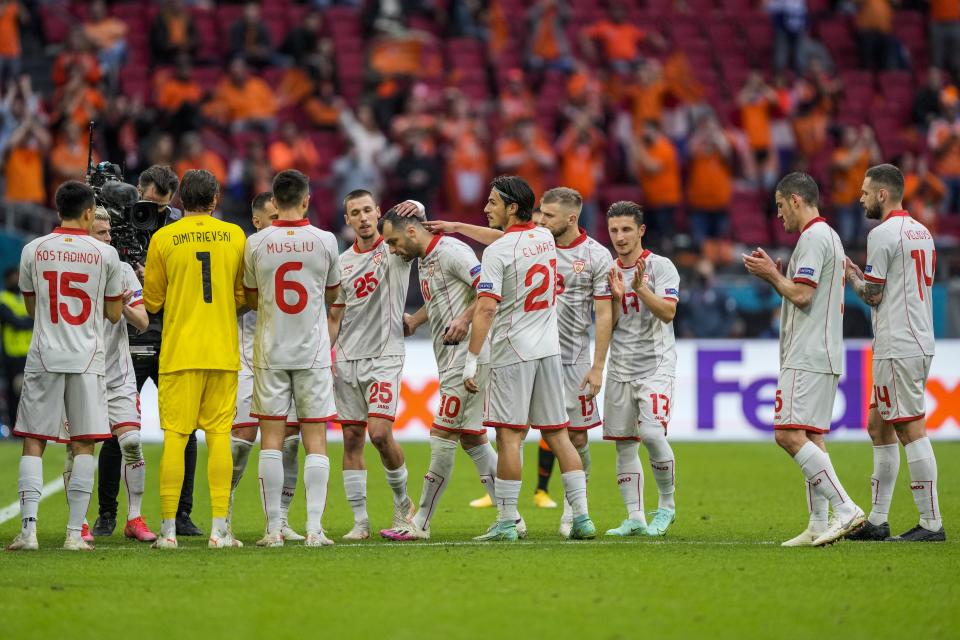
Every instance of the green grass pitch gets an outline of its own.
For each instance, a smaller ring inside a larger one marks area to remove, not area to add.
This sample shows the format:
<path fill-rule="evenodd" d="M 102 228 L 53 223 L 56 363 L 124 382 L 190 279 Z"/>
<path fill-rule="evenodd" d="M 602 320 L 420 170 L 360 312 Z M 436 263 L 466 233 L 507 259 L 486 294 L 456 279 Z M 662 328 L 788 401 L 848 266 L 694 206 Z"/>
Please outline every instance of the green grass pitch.
<path fill-rule="evenodd" d="M 429 543 L 400 545 L 376 539 L 349 546 L 338 541 L 351 522 L 341 483 L 339 445 L 331 446 L 332 477 L 325 523 L 337 546 L 311 550 L 292 543 L 281 549 L 258 549 L 253 544 L 262 532 L 263 519 L 256 488 L 256 451 L 238 493 L 233 529 L 246 545 L 242 550 L 207 550 L 205 539 L 181 538 L 181 550 L 163 553 L 121 538 L 99 539 L 92 554 L 70 554 L 60 550 L 67 511 L 62 491 L 40 503 L 40 553 L 0 553 L 0 638 L 244 639 L 249 638 L 603 638 L 960 638 L 960 492 L 960 443 L 936 443 L 940 474 L 940 498 L 950 541 L 936 546 L 843 542 L 826 549 L 782 549 L 778 543 L 798 533 L 807 523 L 800 470 L 773 444 L 678 444 L 677 520 L 667 538 L 566 542 L 556 534 L 560 511 L 533 508 L 536 449 L 528 445 L 521 509 L 531 532 L 526 542 L 477 545 L 470 540 L 494 520 L 494 510 L 469 509 L 466 502 L 482 493 L 471 461 L 459 452 L 454 477 L 433 522 Z M 620 523 L 624 512 L 615 483 L 613 446 L 595 443 L 589 495 L 592 516 L 601 532 Z M 835 444 L 830 447 L 840 476 L 856 502 L 868 510 L 871 452 L 869 444 Z M 389 524 L 392 504 L 379 461 L 368 446 L 369 510 L 374 528 Z M 19 445 L 0 445 L 0 508 L 15 501 Z M 897 533 L 917 522 L 904 459 L 890 522 Z M 151 527 L 159 528 L 157 477 L 160 447 L 147 446 L 148 488 L 143 511 Z M 430 453 L 426 444 L 405 445 L 412 497 L 417 498 Z M 202 448 L 195 500 L 195 520 L 208 531 L 209 510 Z M 56 478 L 62 469 L 63 447 L 51 446 L 43 463 L 46 482 Z M 302 483 L 291 512 L 291 523 L 302 532 L 305 515 Z M 7 544 L 20 525 L 16 517 L 0 526 L 0 540 Z M 646 507 L 656 507 L 655 485 L 646 467 Z M 561 497 L 556 473 L 551 486 L 555 498 Z"/>

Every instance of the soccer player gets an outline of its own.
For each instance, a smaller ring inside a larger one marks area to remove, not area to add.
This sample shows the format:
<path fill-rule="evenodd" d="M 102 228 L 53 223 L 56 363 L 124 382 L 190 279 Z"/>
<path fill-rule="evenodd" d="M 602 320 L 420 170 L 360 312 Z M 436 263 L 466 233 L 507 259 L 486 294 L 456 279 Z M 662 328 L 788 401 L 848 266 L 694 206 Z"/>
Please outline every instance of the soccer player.
<path fill-rule="evenodd" d="M 401 258 L 389 253 L 378 230 L 380 209 L 370 191 L 356 190 L 344 197 L 345 221 L 356 233 L 356 242 L 340 256 L 341 282 L 338 299 L 328 313 L 330 339 L 335 343 L 334 384 L 336 407 L 344 438 L 343 479 L 346 496 L 354 516 L 354 527 L 342 538 L 352 541 L 364 540 L 370 537 L 370 526 L 366 506 L 366 473 L 363 453 L 366 429 L 381 458 L 394 499 L 393 527 L 400 527 L 408 523 L 416 507 L 407 494 L 407 471 L 402 450 L 393 437 L 392 429 L 400 393 L 400 382 L 405 352 L 403 316 L 411 266 Z"/>
<path fill-rule="evenodd" d="M 282 501 L 284 474 L 282 455 L 289 407 L 295 404 L 306 454 L 304 470 L 307 510 L 306 547 L 320 547 L 334 544 L 324 533 L 320 519 L 325 508 L 330 467 L 326 451 L 326 422 L 336 419 L 326 305 L 332 305 L 339 295 L 340 273 L 337 242 L 333 234 L 316 228 L 305 218 L 310 200 L 308 177 L 296 170 L 285 170 L 276 175 L 273 182 L 273 201 L 279 216 L 270 226 L 256 233 L 247 242 L 244 257 L 244 285 L 249 307 L 258 310 L 254 351 L 254 386 L 251 415 L 259 418 L 261 434 L 259 476 L 267 522 L 267 532 L 263 546 L 280 547 L 284 544 Z"/>
<path fill-rule="evenodd" d="M 613 298 L 614 327 L 604 403 L 603 439 L 615 441 L 617 453 L 616 466 L 618 487 L 627 510 L 627 517 L 620 526 L 605 533 L 611 536 L 663 536 L 675 519 L 675 456 L 666 437 L 676 373 L 676 351 L 673 325 L 679 294 L 679 275 L 672 262 L 643 248 L 642 240 L 646 230 L 642 207 L 634 202 L 622 201 L 611 205 L 607 213 L 608 229 L 617 260 L 608 277 Z M 640 442 L 646 447 L 652 472 L 658 488 L 658 507 L 651 522 L 647 524 L 643 507 L 643 472 L 638 453 Z"/>
<path fill-rule="evenodd" d="M 570 440 L 563 392 L 564 382 L 557 318 L 557 252 L 552 234 L 531 222 L 534 195 L 528 183 L 517 176 L 502 176 L 493 180 L 485 211 L 491 228 L 504 228 L 504 235 L 486 248 L 483 254 L 477 304 L 462 376 L 466 389 L 473 394 L 480 390 L 478 365 L 481 351 L 492 329 L 490 375 L 484 398 L 484 426 L 497 428 L 498 462 L 495 488 L 499 522 L 477 540 L 517 541 L 517 504 L 521 486 L 521 445 L 530 425 L 539 430 L 557 457 L 567 500 L 572 504 L 573 518 L 570 538 L 594 538 L 595 528 L 587 512 L 586 479 L 580 458 Z"/>
<path fill-rule="evenodd" d="M 840 539 L 859 528 L 865 520 L 865 514 L 848 496 L 838 478 L 824 444 L 824 434 L 829 432 L 835 396 L 843 366 L 843 342 L 842 327 L 845 257 L 839 236 L 818 213 L 819 188 L 808 174 L 793 172 L 782 178 L 774 191 L 778 214 L 787 232 L 799 232 L 800 236 L 784 276 L 779 265 L 760 248 L 742 257 L 747 271 L 770 284 L 782 297 L 780 340 L 780 374 L 776 393 L 774 427 L 776 441 L 799 465 L 806 480 L 810 518 L 806 530 L 782 546 L 822 546 Z M 833 509 L 833 516 L 827 521 L 827 504 Z"/>
<path fill-rule="evenodd" d="M 927 228 L 903 210 L 904 177 L 897 167 L 886 164 L 869 168 L 863 181 L 861 200 L 867 218 L 882 221 L 867 236 L 867 264 L 863 272 L 848 259 L 846 276 L 858 296 L 872 308 L 874 337 L 873 348 L 873 398 L 868 419 L 868 430 L 873 442 L 872 510 L 862 529 L 848 536 L 852 540 L 884 540 L 915 542 L 946 541 L 937 494 L 937 462 L 925 428 L 925 390 L 935 346 L 932 318 L 932 288 L 936 263 L 936 252 L 932 236 Z M 900 464 L 898 441 L 904 445 L 911 479 L 910 487 L 920 515 L 919 525 L 892 539 L 887 519 Z"/>
<path fill-rule="evenodd" d="M 142 286 L 133 268 L 127 262 L 121 262 L 123 281 L 123 318 L 120 322 L 105 326 L 105 351 L 107 362 L 106 388 L 108 417 L 113 436 L 117 438 L 122 456 L 122 478 L 127 491 L 128 507 L 124 536 L 144 542 L 154 542 L 157 536 L 151 531 L 141 515 L 141 507 L 145 484 L 146 464 L 142 453 L 140 433 L 141 419 L 139 397 L 129 344 L 127 323 L 139 331 L 145 331 L 149 324 L 147 313 L 143 307 Z M 97 207 L 91 235 L 96 239 L 108 245 L 111 241 L 110 216 L 104 208 Z M 72 471 L 65 469 L 65 477 Z"/>
<path fill-rule="evenodd" d="M 54 198 L 62 223 L 51 234 L 35 239 L 22 249 L 18 283 L 35 326 L 26 362 L 20 403 L 13 434 L 24 438 L 18 480 L 22 522 L 21 530 L 7 550 L 38 550 L 36 524 L 43 483 L 42 458 L 47 441 L 68 442 L 75 459 L 67 488 L 69 511 L 64 549 L 75 551 L 93 549 L 80 535 L 94 485 L 94 442 L 109 438 L 105 380 L 104 317 L 116 324 L 123 314 L 123 276 L 117 251 L 109 245 L 92 240 L 89 235 L 95 215 L 94 190 L 79 181 L 68 181 L 59 187 Z M 64 414 L 69 422 L 69 433 L 64 433 Z"/>
<path fill-rule="evenodd" d="M 233 464 L 228 522 L 231 518 L 233 502 L 236 489 L 246 469 L 250 453 L 258 432 L 259 420 L 250 414 L 253 391 L 253 368 L 254 338 L 258 312 L 249 310 L 237 319 L 241 355 L 241 366 L 238 378 L 237 402 L 231 437 L 231 448 Z M 294 496 L 299 472 L 298 458 L 300 439 L 296 411 L 292 407 L 288 415 L 286 433 L 283 444 L 283 470 L 284 478 L 280 504 L 283 536 L 286 541 L 302 541 L 306 539 L 289 526 L 287 515 Z M 278 217 L 272 192 L 262 192 L 252 200 L 252 223 L 256 231 L 269 227 Z M 258 541 L 258 546 L 263 546 L 267 541 L 265 537 Z"/>
<path fill-rule="evenodd" d="M 235 404 L 239 363 L 239 347 L 236 326 L 237 311 L 245 304 L 242 282 L 244 235 L 240 227 L 212 217 L 219 200 L 219 186 L 214 176 L 206 170 L 190 170 L 183 176 L 180 194 L 185 212 L 181 219 L 156 231 L 148 249 L 143 296 L 148 313 L 164 310 L 163 347 L 160 354 L 159 411 L 165 438 L 160 471 L 161 533 L 154 546 L 161 549 L 177 548 L 175 519 L 184 470 L 184 450 L 190 433 L 198 428 L 205 431 L 208 454 L 207 473 L 211 499 L 212 522 L 208 545 L 211 549 L 243 546 L 234 538 L 227 523 L 227 517 L 232 466 L 229 437 Z"/>
<path fill-rule="evenodd" d="M 497 465 L 497 455 L 488 441 L 482 423 L 482 396 L 467 392 L 462 383 L 462 373 L 476 300 L 475 287 L 479 281 L 481 267 L 473 250 L 463 242 L 448 236 L 432 234 L 422 226 L 426 213 L 418 203 L 397 205 L 381 219 L 382 233 L 391 252 L 409 263 L 417 258 L 420 284 L 425 306 L 414 315 L 406 317 L 407 333 L 412 334 L 421 323 L 429 322 L 440 379 L 441 400 L 430 433 L 431 461 L 425 477 L 419 507 L 410 524 L 380 531 L 383 537 L 397 541 L 429 539 L 430 523 L 442 496 L 451 480 L 458 441 L 477 467 L 482 485 L 492 500 L 495 494 L 494 481 Z M 489 371 L 489 344 L 481 349 L 477 377 L 478 384 L 484 387 Z M 404 207 L 414 208 L 414 214 L 405 217 L 399 210 Z"/>

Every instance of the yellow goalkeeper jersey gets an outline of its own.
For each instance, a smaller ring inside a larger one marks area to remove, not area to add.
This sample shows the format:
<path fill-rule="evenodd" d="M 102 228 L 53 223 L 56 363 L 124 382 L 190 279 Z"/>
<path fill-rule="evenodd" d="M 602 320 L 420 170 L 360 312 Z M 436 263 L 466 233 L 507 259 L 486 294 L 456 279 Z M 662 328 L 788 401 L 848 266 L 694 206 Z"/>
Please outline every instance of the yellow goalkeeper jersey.
<path fill-rule="evenodd" d="M 245 235 L 241 228 L 208 215 L 197 215 L 185 217 L 158 230 L 153 236 L 148 249 L 145 269 L 143 297 L 146 308 L 151 313 L 163 312 L 162 342 L 159 365 L 160 374 L 186 370 L 239 370 L 240 363 L 237 324 L 237 310 L 245 301 L 242 281 Z"/>

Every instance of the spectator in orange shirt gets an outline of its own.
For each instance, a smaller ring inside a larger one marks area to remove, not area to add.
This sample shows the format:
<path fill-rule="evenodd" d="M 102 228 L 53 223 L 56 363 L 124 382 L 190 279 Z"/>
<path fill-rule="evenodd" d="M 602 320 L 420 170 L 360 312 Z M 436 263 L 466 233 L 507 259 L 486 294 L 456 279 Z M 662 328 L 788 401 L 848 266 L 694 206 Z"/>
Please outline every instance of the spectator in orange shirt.
<path fill-rule="evenodd" d="M 25 203 L 39 205 L 46 205 L 46 192 L 44 182 L 43 157 L 50 145 L 50 136 L 44 126 L 32 111 L 27 110 L 24 118 L 12 135 L 5 158 L 6 200 L 16 203 Z"/>
<path fill-rule="evenodd" d="M 67 122 L 62 129 L 62 135 L 50 151 L 49 164 L 51 174 L 49 193 L 55 193 L 56 189 L 64 182 L 68 180 L 84 180 L 87 167 L 88 153 L 84 138 L 79 127 L 74 122 Z"/>
<path fill-rule="evenodd" d="M 581 113 L 567 128 L 557 142 L 557 149 L 560 165 L 560 183 L 579 192 L 582 198 L 582 205 L 580 223 L 589 234 L 593 233 L 598 208 L 597 195 L 598 185 L 603 180 L 604 160 L 604 138 L 600 131 L 593 123 L 587 113 Z"/>
<path fill-rule="evenodd" d="M 733 175 L 732 171 L 733 149 L 730 141 L 714 115 L 710 113 L 701 117 L 689 141 L 689 171 L 687 181 L 687 204 L 691 215 L 690 222 L 692 238 L 695 246 L 700 247 L 706 238 L 721 238 L 726 234 L 728 223 L 728 211 L 733 191 Z"/>
<path fill-rule="evenodd" d="M 667 95 L 667 85 L 663 77 L 663 69 L 661 63 L 655 59 L 649 59 L 638 65 L 634 78 L 634 82 L 627 86 L 624 92 L 624 96 L 629 102 L 635 131 L 640 132 L 647 121 L 652 120 L 661 121 L 665 99 Z"/>
<path fill-rule="evenodd" d="M 220 184 L 226 184 L 227 174 L 224 162 L 217 153 L 204 147 L 201 137 L 197 132 L 192 131 L 183 135 L 181 142 L 181 151 L 180 158 L 173 167 L 177 175 L 183 176 L 188 170 L 205 169 L 212 173 Z"/>
<path fill-rule="evenodd" d="M 259 129 L 272 130 L 275 125 L 275 118 L 278 106 L 274 92 L 262 79 L 250 75 L 244 58 L 236 57 L 230 63 L 227 77 L 220 81 L 215 92 L 214 112 L 224 117 L 234 130 Z"/>
<path fill-rule="evenodd" d="M 339 116 L 338 99 L 333 83 L 329 81 L 324 81 L 319 84 L 315 93 L 307 98 L 302 109 L 312 125 L 316 128 L 330 130 L 336 130 L 339 125 Z"/>
<path fill-rule="evenodd" d="M 951 213 L 960 213 L 960 99 L 955 88 L 951 87 L 942 91 L 941 102 L 941 110 L 942 116 L 931 123 L 928 138 L 928 145 L 934 156 L 936 172 L 943 180 L 947 188 L 947 193 L 945 205 L 947 211 Z"/>
<path fill-rule="evenodd" d="M 892 35 L 892 29 L 894 13 L 890 0 L 856 0 L 857 7 L 856 24 L 859 64 L 861 68 L 876 70 L 894 69 L 897 65 L 897 44 Z"/>
<path fill-rule="evenodd" d="M 943 182 L 929 170 L 926 158 L 922 156 L 918 158 L 914 153 L 907 151 L 897 163 L 904 175 L 904 191 L 903 200 L 905 207 L 915 219 L 921 222 L 936 235 L 939 208 L 943 201 L 946 194 L 946 188 Z"/>
<path fill-rule="evenodd" d="M 292 121 L 287 120 L 280 127 L 279 138 L 269 145 L 268 156 L 272 170 L 277 173 L 287 169 L 296 169 L 310 177 L 316 177 L 320 172 L 320 155 L 312 140 L 304 133 L 299 131 L 297 125 Z"/>
<path fill-rule="evenodd" d="M 229 55 L 233 57 L 242 56 L 248 63 L 258 67 L 266 66 L 271 63 L 273 53 L 269 33 L 261 18 L 260 3 L 247 1 L 244 5 L 242 16 L 229 29 Z"/>
<path fill-rule="evenodd" d="M 960 77 L 960 0 L 930 0 L 930 40 L 931 62 L 934 67 L 946 68 L 956 77 Z"/>
<path fill-rule="evenodd" d="M 65 85 L 55 93 L 53 102 L 55 106 L 52 119 L 54 123 L 59 123 L 65 120 L 72 120 L 79 127 L 84 128 L 90 120 L 95 120 L 106 104 L 104 96 L 95 88 L 86 84 L 82 68 L 73 68 L 71 77 Z"/>
<path fill-rule="evenodd" d="M 519 69 L 512 69 L 507 72 L 506 83 L 500 94 L 500 112 L 502 124 L 507 127 L 522 119 L 529 119 L 534 117 L 533 97 L 525 81 L 523 72 Z"/>
<path fill-rule="evenodd" d="M 537 200 L 544 191 L 549 174 L 555 166 L 556 160 L 552 149 L 533 119 L 522 119 L 515 124 L 511 132 L 498 142 L 496 152 L 496 163 L 499 171 L 523 177 L 530 185 Z"/>
<path fill-rule="evenodd" d="M 83 26 L 84 32 L 88 40 L 95 46 L 100 64 L 110 77 L 116 80 L 120 68 L 125 62 L 127 51 L 126 37 L 128 28 L 125 22 L 108 15 L 105 0 L 93 0 L 90 5 L 89 14 L 89 19 Z"/>
<path fill-rule="evenodd" d="M 21 60 L 20 27 L 21 23 L 25 24 L 28 18 L 28 14 L 16 0 L 0 0 L 0 86 L 5 86 L 20 74 Z"/>
<path fill-rule="evenodd" d="M 832 176 L 832 203 L 837 221 L 838 233 L 845 246 L 863 242 L 862 233 L 864 217 L 860 203 L 861 189 L 864 174 L 870 166 L 878 164 L 882 161 L 882 155 L 876 142 L 873 130 L 866 125 L 859 129 L 853 126 L 845 126 L 842 131 L 840 145 L 834 150 L 831 168 Z"/>
<path fill-rule="evenodd" d="M 528 69 L 538 71 L 545 69 L 553 69 L 565 72 L 572 71 L 573 65 L 566 33 L 566 25 L 569 19 L 569 7 L 559 0 L 538 0 L 529 11 L 527 16 L 528 32 L 531 36 L 527 43 L 526 61 Z"/>
<path fill-rule="evenodd" d="M 75 28 L 68 35 L 64 48 L 55 58 L 52 70 L 52 78 L 55 86 L 59 87 L 66 84 L 74 70 L 78 68 L 82 70 L 85 81 L 92 86 L 98 84 L 102 78 L 102 72 L 96 56 L 90 51 L 91 46 L 81 28 Z"/>
<path fill-rule="evenodd" d="M 609 11 L 609 19 L 599 21 L 589 26 L 581 32 L 581 49 L 588 60 L 604 61 L 608 66 L 619 73 L 628 73 L 632 66 L 640 57 L 640 45 L 649 39 L 652 43 L 659 46 L 663 41 L 662 37 L 655 32 L 646 31 L 628 21 L 626 8 L 622 0 L 611 0 Z M 597 52 L 596 42 L 601 43 L 602 55 Z"/>
<path fill-rule="evenodd" d="M 753 70 L 748 77 L 737 97 L 737 103 L 739 107 L 740 123 L 753 153 L 757 169 L 763 177 L 760 182 L 766 185 L 767 177 L 776 173 L 775 156 L 771 152 L 772 143 L 771 116 L 778 103 L 778 97 L 775 91 L 765 82 L 761 73 Z"/>
<path fill-rule="evenodd" d="M 165 128 L 172 131 L 190 131 L 198 129 L 201 123 L 200 118 L 200 106 L 204 91 L 192 76 L 193 70 L 186 55 L 180 55 L 174 73 L 165 77 L 157 79 L 155 104 L 162 114 Z"/>
<path fill-rule="evenodd" d="M 621 136 L 626 143 L 630 164 L 633 168 L 643 191 L 644 209 L 646 225 L 653 233 L 652 238 L 654 243 L 662 249 L 670 246 L 674 230 L 674 218 L 682 200 L 681 169 L 678 152 L 671 140 L 662 133 L 659 122 L 651 120 L 646 122 L 639 136 L 635 136 L 632 132 L 622 132 Z"/>
<path fill-rule="evenodd" d="M 154 64 L 160 64 L 182 55 L 190 57 L 195 55 L 199 46 L 199 39 L 196 26 L 190 14 L 185 8 L 183 0 L 166 0 L 150 27 L 149 38 L 151 53 Z"/>

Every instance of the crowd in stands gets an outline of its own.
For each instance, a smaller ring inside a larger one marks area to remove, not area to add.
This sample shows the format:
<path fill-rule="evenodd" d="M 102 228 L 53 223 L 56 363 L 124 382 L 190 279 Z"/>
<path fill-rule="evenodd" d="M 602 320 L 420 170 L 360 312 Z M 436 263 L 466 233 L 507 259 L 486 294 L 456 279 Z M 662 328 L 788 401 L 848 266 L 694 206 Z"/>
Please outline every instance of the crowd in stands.
<path fill-rule="evenodd" d="M 858 202 L 863 171 L 872 163 L 895 160 L 906 173 L 910 210 L 945 239 L 960 237 L 960 0 L 280 0 L 240 3 L 187 0 L 92 2 L 0 0 L 0 145 L 5 202 L 48 206 L 58 183 L 85 173 L 87 122 L 97 120 L 96 157 L 122 164 L 130 180 L 151 163 L 171 164 L 179 173 L 202 165 L 223 184 L 223 215 L 245 222 L 252 196 L 266 189 L 274 172 L 295 167 L 314 179 L 313 216 L 319 224 L 340 230 L 339 199 L 353 188 L 370 188 L 389 203 L 405 197 L 421 199 L 435 215 L 480 223 L 489 179 L 499 173 L 518 173 L 539 192 L 561 183 L 584 195 L 584 225 L 603 240 L 601 213 L 612 200 L 634 199 L 644 203 L 652 248 L 694 255 L 686 265 L 703 283 L 712 281 L 714 264 L 730 260 L 729 242 L 791 245 L 772 213 L 771 187 L 789 169 L 807 170 L 823 187 L 823 208 L 850 247 L 865 243 L 864 221 Z M 49 89 L 39 94 L 21 70 L 21 36 L 36 33 L 50 60 Z"/>

